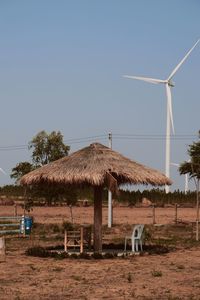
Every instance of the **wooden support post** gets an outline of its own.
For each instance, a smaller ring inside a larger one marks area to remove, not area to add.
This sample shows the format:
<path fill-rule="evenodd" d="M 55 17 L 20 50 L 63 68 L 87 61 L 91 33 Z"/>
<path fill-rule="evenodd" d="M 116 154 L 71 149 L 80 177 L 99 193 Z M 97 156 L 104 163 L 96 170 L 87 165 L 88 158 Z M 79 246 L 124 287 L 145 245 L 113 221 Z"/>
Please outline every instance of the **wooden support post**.
<path fill-rule="evenodd" d="M 156 224 L 155 215 L 155 204 L 153 204 L 153 224 Z"/>
<path fill-rule="evenodd" d="M 94 252 L 101 253 L 102 251 L 102 187 L 100 186 L 95 186 L 94 189 Z"/>
<path fill-rule="evenodd" d="M 196 241 L 199 241 L 199 222 L 197 219 L 196 224 Z"/>
<path fill-rule="evenodd" d="M 72 224 L 74 224 L 73 213 L 72 209 L 72 205 L 70 203 L 69 207 L 70 211 L 71 219 Z"/>
<path fill-rule="evenodd" d="M 177 225 L 177 219 L 178 221 L 177 217 L 178 205 L 176 202 L 175 207 L 175 222 Z"/>
<path fill-rule="evenodd" d="M 194 237 L 194 228 L 195 226 L 193 222 L 191 224 L 192 229 L 191 227 L 191 239 L 195 238 Z"/>
<path fill-rule="evenodd" d="M 81 225 L 80 234 L 80 253 L 83 253 L 83 228 Z"/>
<path fill-rule="evenodd" d="M 114 204 L 113 205 L 114 200 L 112 198 L 112 226 L 113 224 L 113 216 Z"/>
<path fill-rule="evenodd" d="M 1 237 L 0 240 L 0 261 L 5 261 L 6 255 L 6 250 L 5 241 L 5 237 Z"/>
<path fill-rule="evenodd" d="M 67 252 L 67 232 L 65 229 L 64 234 L 64 251 Z"/>
<path fill-rule="evenodd" d="M 14 207 L 14 215 L 16 218 L 17 214 L 17 204 L 15 204 Z"/>

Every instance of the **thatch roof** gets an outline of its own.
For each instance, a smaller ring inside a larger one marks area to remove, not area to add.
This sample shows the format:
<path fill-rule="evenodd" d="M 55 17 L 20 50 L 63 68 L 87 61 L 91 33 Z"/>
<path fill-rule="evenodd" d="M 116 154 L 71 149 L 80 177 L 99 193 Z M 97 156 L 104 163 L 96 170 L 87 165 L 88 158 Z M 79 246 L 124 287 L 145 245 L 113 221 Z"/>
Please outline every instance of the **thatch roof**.
<path fill-rule="evenodd" d="M 95 186 L 112 185 L 112 178 L 117 185 L 128 183 L 133 184 L 148 184 L 160 186 L 165 184 L 170 185 L 172 182 L 163 174 L 156 170 L 147 167 L 141 164 L 131 160 L 103 145 L 98 143 L 94 143 L 70 155 L 48 164 L 29 173 L 22 177 L 20 183 L 24 185 L 30 185 L 42 183 L 61 184 L 90 185 Z"/>

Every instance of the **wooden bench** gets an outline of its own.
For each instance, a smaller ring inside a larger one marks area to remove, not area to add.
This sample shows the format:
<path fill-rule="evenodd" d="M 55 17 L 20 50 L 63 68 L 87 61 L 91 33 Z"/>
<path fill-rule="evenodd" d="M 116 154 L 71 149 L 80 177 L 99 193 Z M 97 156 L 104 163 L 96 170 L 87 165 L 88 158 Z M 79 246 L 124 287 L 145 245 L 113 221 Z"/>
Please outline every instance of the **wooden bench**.
<path fill-rule="evenodd" d="M 3 216 L 1 217 L 0 218 L 0 233 L 1 235 L 10 234 L 16 234 L 14 233 L 23 234 L 24 232 L 25 226 L 22 226 L 25 224 L 25 220 L 24 216 L 20 217 Z"/>

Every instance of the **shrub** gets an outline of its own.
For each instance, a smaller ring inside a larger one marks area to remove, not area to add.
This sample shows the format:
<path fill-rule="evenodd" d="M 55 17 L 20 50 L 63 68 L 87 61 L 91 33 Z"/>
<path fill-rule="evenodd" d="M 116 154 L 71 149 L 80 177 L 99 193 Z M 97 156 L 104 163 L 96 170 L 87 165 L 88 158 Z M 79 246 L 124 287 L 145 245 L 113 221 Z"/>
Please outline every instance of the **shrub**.
<path fill-rule="evenodd" d="M 71 231 L 75 228 L 74 227 L 73 224 L 67 221 L 64 221 L 62 225 L 64 230 Z"/>
<path fill-rule="evenodd" d="M 103 255 L 100 253 L 94 252 L 92 256 L 94 259 L 103 259 Z"/>
<path fill-rule="evenodd" d="M 49 253 L 45 248 L 38 246 L 34 246 L 36 247 L 29 248 L 26 250 L 26 254 L 31 256 L 42 257 L 49 257 Z"/>
<path fill-rule="evenodd" d="M 85 252 L 81 253 L 80 252 L 79 258 L 82 259 L 91 259 L 91 256 L 87 253 L 83 253 Z"/>
<path fill-rule="evenodd" d="M 127 278 L 128 282 L 131 283 L 132 281 L 132 275 L 129 271 Z"/>
<path fill-rule="evenodd" d="M 160 271 L 154 270 L 151 272 L 153 277 L 161 277 L 162 276 L 162 272 Z"/>

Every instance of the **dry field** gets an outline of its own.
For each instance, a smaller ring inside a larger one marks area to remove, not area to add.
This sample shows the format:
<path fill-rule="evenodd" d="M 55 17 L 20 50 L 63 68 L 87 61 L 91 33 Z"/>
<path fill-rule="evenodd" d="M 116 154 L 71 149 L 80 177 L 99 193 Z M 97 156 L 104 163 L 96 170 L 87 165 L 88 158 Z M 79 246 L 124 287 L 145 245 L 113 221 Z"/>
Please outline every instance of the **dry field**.
<path fill-rule="evenodd" d="M 152 218 L 153 212 L 151 207 L 144 208 L 128 207 L 115 207 L 113 210 L 113 222 L 116 224 L 152 224 Z M 30 214 L 34 216 L 36 222 L 41 223 L 61 223 L 65 220 L 71 221 L 70 215 L 70 211 L 68 207 L 34 207 L 34 211 Z M 73 210 L 74 222 L 78 224 L 93 224 L 93 207 L 74 207 Z M 175 216 L 175 210 L 174 206 L 169 208 L 156 208 L 155 213 L 156 219 L 156 223 L 161 224 L 169 224 L 174 222 Z M 178 208 L 178 219 L 191 222 L 195 221 L 196 217 L 196 210 L 193 208 Z M 0 216 L 9 215 L 14 215 L 14 206 L 0 206 Z M 107 224 L 107 207 L 103 207 L 103 224 Z M 19 215 L 23 214 L 23 211 L 19 206 L 17 210 Z"/>
<path fill-rule="evenodd" d="M 129 257 L 124 259 L 120 258 L 99 260 L 69 259 L 58 260 L 54 258 L 41 258 L 26 256 L 24 251 L 33 244 L 55 244 L 58 242 L 52 234 L 52 241 L 48 232 L 44 232 L 40 235 L 34 233 L 32 238 L 9 238 L 7 241 L 7 252 L 6 261 L 0 262 L 0 300 L 19 299 L 58 299 L 88 299 L 92 300 L 99 299 L 156 299 L 165 300 L 191 299 L 196 300 L 200 299 L 200 244 L 192 243 L 186 247 L 183 243 L 178 242 L 176 250 L 163 255 L 148 255 Z M 134 208 L 116 207 L 114 210 L 114 225 L 113 229 L 107 232 L 110 238 L 123 238 L 127 233 L 124 229 L 131 228 L 133 224 L 139 223 L 152 224 L 152 208 Z M 48 224 L 62 224 L 63 220 L 70 220 L 70 212 L 68 208 L 62 207 L 42 207 L 40 208 L 34 208 L 32 214 L 36 223 L 45 223 L 48 229 Z M 93 217 L 93 211 L 91 207 L 74 208 L 74 222 L 80 224 L 91 224 Z M 156 222 L 160 224 L 172 224 L 174 219 L 175 212 L 173 208 L 158 208 L 156 211 Z M 188 209 L 184 208 L 178 210 L 178 218 L 184 221 L 195 221 L 195 209 Z M 14 207 L 1 207 L 0 208 L 0 215 L 13 215 Z M 107 208 L 104 208 L 103 215 L 104 215 L 103 222 L 106 226 L 107 220 Z M 180 233 L 183 237 L 185 230 L 182 224 Z M 167 238 L 171 237 L 169 232 Z M 166 225 L 162 228 L 167 228 Z"/>

